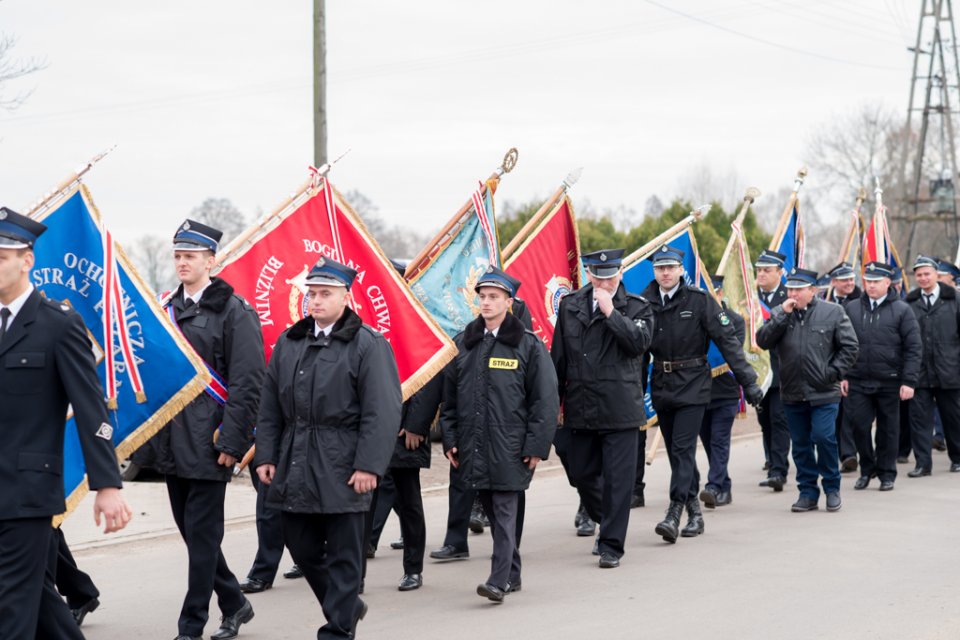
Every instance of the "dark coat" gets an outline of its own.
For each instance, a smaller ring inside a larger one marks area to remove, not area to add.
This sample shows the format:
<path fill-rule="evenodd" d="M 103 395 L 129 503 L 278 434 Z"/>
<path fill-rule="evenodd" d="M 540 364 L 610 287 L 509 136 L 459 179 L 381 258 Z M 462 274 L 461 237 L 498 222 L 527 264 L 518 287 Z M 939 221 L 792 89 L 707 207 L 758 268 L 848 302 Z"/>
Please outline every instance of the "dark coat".
<path fill-rule="evenodd" d="M 347 484 L 354 471 L 359 470 L 382 476 L 388 468 L 401 420 L 402 398 L 399 376 L 392 348 L 382 335 L 363 323 L 348 307 L 327 336 L 314 337 L 315 320 L 307 316 L 278 337 L 264 382 L 257 425 L 257 446 L 253 468 L 266 464 L 276 465 L 276 473 L 267 493 L 267 504 L 284 511 L 298 513 L 348 513 L 369 511 L 372 493 L 359 495 Z"/>
<path fill-rule="evenodd" d="M 656 330 L 650 349 L 654 362 L 651 390 L 653 405 L 658 410 L 709 403 L 711 398 L 712 376 L 710 363 L 667 372 L 657 367 L 657 361 L 674 362 L 706 357 L 710 341 L 714 342 L 741 387 L 756 384 L 757 374 L 747 362 L 732 322 L 715 298 L 701 289 L 681 284 L 668 304 L 664 307 L 658 284 L 654 279 L 643 294 L 650 302 L 655 318 Z"/>
<path fill-rule="evenodd" d="M 770 389 L 778 389 L 780 385 L 779 364 L 779 359 L 775 352 L 771 350 L 770 355 L 772 378 Z M 768 305 L 770 310 L 783 303 L 788 297 L 788 293 L 785 285 L 781 282 L 778 287 L 774 292 L 772 302 Z M 763 302 L 763 293 L 758 286 L 757 290 L 758 296 Z"/>
<path fill-rule="evenodd" d="M 710 398 L 711 402 L 718 400 L 740 400 L 741 388 L 732 371 L 726 371 L 720 375 L 712 378 Z M 732 310 L 724 303 L 723 308 L 731 320 L 733 325 L 736 336 L 741 346 L 745 343 L 745 321 L 743 317 L 736 312 Z"/>
<path fill-rule="evenodd" d="M 532 330 L 532 316 L 526 303 L 522 298 L 516 297 L 513 304 L 511 311 L 516 318 L 520 320 L 526 330 Z"/>
<path fill-rule="evenodd" d="M 900 300 L 895 290 L 891 289 L 875 311 L 871 311 L 871 299 L 864 295 L 847 303 L 844 308 L 857 335 L 859 346 L 859 353 L 856 363 L 845 375 L 851 386 L 870 392 L 880 389 L 896 390 L 902 385 L 916 388 L 919 377 L 922 349 L 919 327 L 916 317 L 908 304 Z"/>
<path fill-rule="evenodd" d="M 260 322 L 255 310 L 222 279 L 214 277 L 197 304 L 185 308 L 182 284 L 170 300 L 183 335 L 203 361 L 213 368 L 227 384 L 229 398 L 222 407 L 205 392 L 198 396 L 166 426 L 144 446 L 135 461 L 163 473 L 184 478 L 230 482 L 233 469 L 217 464 L 219 453 L 225 453 L 240 460 L 252 445 L 254 426 L 265 368 L 263 342 Z M 215 444 L 212 436 L 219 426 L 220 431 Z"/>
<path fill-rule="evenodd" d="M 593 287 L 589 284 L 561 299 L 551 350 L 551 355 L 558 379 L 560 400 L 564 408 L 564 428 L 606 430 L 638 429 L 646 423 L 643 399 L 646 379 L 645 353 L 650 346 L 654 328 L 650 304 L 640 296 L 627 293 L 622 283 L 613 297 L 614 310 L 608 318 L 598 310 L 593 312 Z"/>
<path fill-rule="evenodd" d="M 926 310 L 920 288 L 912 290 L 906 298 L 918 321 L 923 348 L 922 362 L 918 384 L 922 388 L 960 388 L 960 304 L 955 287 L 939 283 L 940 290 L 938 299 L 931 310 Z"/>
<path fill-rule="evenodd" d="M 847 315 L 839 305 L 815 297 L 807 307 L 803 320 L 799 320 L 797 312 L 787 314 L 780 305 L 772 310 L 770 319 L 757 331 L 757 342 L 762 348 L 777 352 L 781 365 L 781 396 L 784 403 L 810 402 L 813 406 L 840 401 L 840 381 L 855 363 L 858 352 L 857 336 Z"/>
<path fill-rule="evenodd" d="M 441 414 L 444 450 L 458 449 L 461 476 L 472 488 L 499 491 L 523 491 L 528 487 L 533 473 L 522 459 L 528 456 L 547 458 L 555 431 L 559 409 L 556 375 L 545 346 L 535 334 L 525 330 L 521 322 L 508 313 L 495 339 L 484 339 L 485 323 L 479 316 L 453 339 L 459 352 L 444 370 L 444 399 Z"/>
<path fill-rule="evenodd" d="M 424 440 L 416 450 L 407 450 L 405 444 L 405 436 L 398 436 L 395 443 L 393 456 L 390 463 L 390 468 L 430 468 L 431 454 L 430 430 L 437 415 L 442 398 L 443 384 L 443 375 L 439 373 L 403 403 L 400 428 L 416 435 L 424 436 Z"/>
<path fill-rule="evenodd" d="M 0 346 L 0 431 L 3 441 L 0 451 L 0 520 L 47 517 L 65 512 L 63 458 L 65 425 L 69 403 L 72 407 L 91 490 L 122 486 L 114 446 L 108 432 L 100 428 L 109 421 L 90 341 L 82 317 L 67 306 L 45 299 L 35 289 L 9 326 Z"/>

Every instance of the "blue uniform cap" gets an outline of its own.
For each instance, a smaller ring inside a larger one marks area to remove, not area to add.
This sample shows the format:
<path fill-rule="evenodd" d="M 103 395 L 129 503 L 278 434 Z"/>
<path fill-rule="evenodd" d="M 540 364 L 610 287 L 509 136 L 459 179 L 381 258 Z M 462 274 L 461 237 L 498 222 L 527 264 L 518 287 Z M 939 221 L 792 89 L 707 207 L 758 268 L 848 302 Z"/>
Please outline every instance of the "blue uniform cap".
<path fill-rule="evenodd" d="M 32 248 L 38 237 L 47 229 L 46 225 L 20 214 L 6 207 L 0 207 L 0 249 L 23 249 Z"/>
<path fill-rule="evenodd" d="M 847 279 L 855 277 L 854 271 L 852 265 L 847 262 L 841 262 L 841 263 L 832 268 L 828 273 L 832 279 Z"/>
<path fill-rule="evenodd" d="M 817 286 L 818 282 L 818 275 L 816 271 L 809 270 L 801 268 L 793 268 L 788 275 L 785 286 L 788 288 L 800 288 L 810 286 Z"/>
<path fill-rule="evenodd" d="M 709 277 L 711 277 L 711 282 L 714 289 L 722 289 L 724 281 L 724 276 L 719 274 L 713 274 Z"/>
<path fill-rule="evenodd" d="M 391 264 L 397 273 L 402 277 L 404 276 L 406 268 L 406 264 L 400 260 L 396 260 L 391 258 L 390 261 Z"/>
<path fill-rule="evenodd" d="M 819 277 L 817 281 L 817 286 L 820 288 L 826 288 L 830 286 L 831 279 L 830 279 L 829 275 L 824 275 Z"/>
<path fill-rule="evenodd" d="M 311 269 L 307 276 L 305 283 L 307 285 L 318 285 L 340 287 L 344 287 L 349 290 L 357 274 L 357 271 L 339 262 L 327 258 L 321 257 Z"/>
<path fill-rule="evenodd" d="M 682 266 L 685 253 L 683 250 L 665 245 L 663 245 L 653 253 L 650 258 L 654 267 L 659 266 L 669 266 L 671 265 Z"/>
<path fill-rule="evenodd" d="M 937 270 L 939 274 L 949 275 L 955 278 L 960 275 L 960 269 L 955 265 L 945 260 L 939 261 Z"/>
<path fill-rule="evenodd" d="M 602 279 L 612 278 L 619 273 L 622 263 L 622 259 L 625 249 L 606 249 L 581 255 L 581 260 L 584 267 L 592 276 Z"/>
<path fill-rule="evenodd" d="M 522 283 L 497 267 L 489 265 L 485 273 L 480 276 L 475 286 L 475 291 L 479 292 L 481 287 L 490 286 L 496 287 L 506 291 L 511 298 L 515 298 L 518 290 Z"/>
<path fill-rule="evenodd" d="M 761 252 L 757 259 L 754 266 L 757 267 L 770 267 L 770 266 L 782 268 L 784 267 L 786 259 L 786 255 L 772 250 L 766 249 Z"/>
<path fill-rule="evenodd" d="M 913 271 L 915 271 L 919 268 L 924 267 L 931 267 L 935 269 L 935 270 L 939 268 L 939 261 L 935 258 L 929 257 L 921 254 L 917 256 L 917 257 L 912 268 Z"/>
<path fill-rule="evenodd" d="M 173 247 L 175 251 L 203 251 L 207 250 L 216 253 L 219 247 L 219 242 L 223 234 L 222 231 L 193 220 L 187 219 L 178 229 L 173 240 Z"/>
<path fill-rule="evenodd" d="M 894 270 L 893 267 L 883 262 L 875 261 L 867 264 L 865 267 L 863 276 L 864 280 L 871 281 L 881 280 L 884 278 L 892 278 L 894 274 Z"/>
<path fill-rule="evenodd" d="M 902 269 L 899 267 L 894 267 L 891 277 L 891 282 L 894 284 L 901 283 L 903 279 Z"/>

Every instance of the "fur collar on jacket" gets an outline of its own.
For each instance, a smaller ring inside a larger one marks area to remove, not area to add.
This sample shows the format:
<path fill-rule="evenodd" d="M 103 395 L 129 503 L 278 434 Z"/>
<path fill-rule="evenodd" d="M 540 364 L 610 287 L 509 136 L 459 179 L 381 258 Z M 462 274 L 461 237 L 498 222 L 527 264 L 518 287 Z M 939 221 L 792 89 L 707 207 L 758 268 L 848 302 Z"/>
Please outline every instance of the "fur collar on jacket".
<path fill-rule="evenodd" d="M 336 339 L 345 342 L 351 341 L 356 335 L 362 326 L 362 322 L 358 315 L 350 308 L 346 307 L 343 314 L 334 325 L 330 335 L 332 339 Z M 309 316 L 295 323 L 287 332 L 287 337 L 292 340 L 300 340 L 308 336 L 314 334 L 315 320 Z"/>
<path fill-rule="evenodd" d="M 521 321 L 511 313 L 507 314 L 497 333 L 496 340 L 515 348 L 520 345 L 525 329 Z M 478 316 L 475 320 L 469 323 L 464 330 L 464 344 L 467 349 L 471 349 L 483 339 L 485 331 L 485 323 L 482 317 Z"/>

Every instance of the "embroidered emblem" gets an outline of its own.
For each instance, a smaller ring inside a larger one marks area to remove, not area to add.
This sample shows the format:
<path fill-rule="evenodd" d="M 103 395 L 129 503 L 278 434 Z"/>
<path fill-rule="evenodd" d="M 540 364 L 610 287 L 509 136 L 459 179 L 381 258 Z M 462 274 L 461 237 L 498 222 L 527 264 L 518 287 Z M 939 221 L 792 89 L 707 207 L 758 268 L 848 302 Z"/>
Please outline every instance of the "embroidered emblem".
<path fill-rule="evenodd" d="M 489 368 L 493 369 L 514 370 L 518 368 L 518 359 L 494 358 L 490 358 L 489 363 Z"/>
<path fill-rule="evenodd" d="M 112 426 L 106 423 L 102 423 L 95 434 L 96 436 L 105 440 L 111 440 L 112 436 L 113 430 Z"/>

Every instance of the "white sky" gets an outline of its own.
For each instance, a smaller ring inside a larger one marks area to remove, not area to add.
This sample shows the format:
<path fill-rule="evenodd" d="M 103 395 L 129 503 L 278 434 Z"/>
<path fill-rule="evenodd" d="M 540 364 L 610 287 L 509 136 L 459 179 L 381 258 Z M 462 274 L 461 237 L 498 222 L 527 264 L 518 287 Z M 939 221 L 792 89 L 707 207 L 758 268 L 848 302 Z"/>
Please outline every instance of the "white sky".
<path fill-rule="evenodd" d="M 502 181 L 497 200 L 523 201 L 548 195 L 572 167 L 585 167 L 573 195 L 604 207 L 641 207 L 652 193 L 667 201 L 684 171 L 704 161 L 722 173 L 732 169 L 763 191 L 760 208 L 783 206 L 768 197 L 792 182 L 809 135 L 832 116 L 877 100 L 905 112 L 919 0 L 682 0 L 578 2 L 567 0 L 407 1 L 327 0 L 329 155 L 353 148 L 331 176 L 339 190 L 359 189 L 375 202 L 386 219 L 425 231 L 437 228 L 466 200 L 477 180 L 490 174 L 510 145 L 520 148 L 519 166 Z M 98 206 L 122 243 L 147 232 L 169 235 L 192 208 L 209 196 L 231 198 L 249 218 L 257 207 L 269 211 L 304 179 L 312 157 L 312 29 L 310 0 L 170 0 L 154 3 L 108 0 L 3 0 L 0 4 L 0 31 L 17 35 L 16 55 L 45 57 L 48 68 L 10 87 L 35 90 L 25 105 L 12 114 L 0 113 L 0 203 L 21 210 L 98 151 L 119 145 L 86 179 Z"/>

